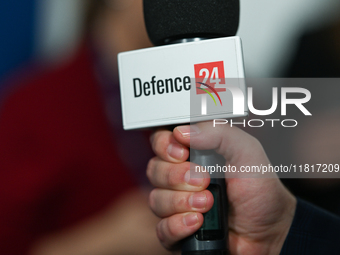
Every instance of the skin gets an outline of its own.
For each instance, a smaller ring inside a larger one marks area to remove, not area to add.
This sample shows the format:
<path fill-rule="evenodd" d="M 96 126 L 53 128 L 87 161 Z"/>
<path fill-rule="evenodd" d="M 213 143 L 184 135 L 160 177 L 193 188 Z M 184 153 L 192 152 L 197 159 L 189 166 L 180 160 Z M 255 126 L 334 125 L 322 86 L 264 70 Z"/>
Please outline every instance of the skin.
<path fill-rule="evenodd" d="M 199 179 L 188 179 L 185 174 L 190 169 L 190 163 L 186 161 L 189 155 L 189 146 L 194 149 L 213 149 L 218 153 L 224 156 L 228 163 L 237 167 L 256 165 L 266 165 L 270 163 L 260 143 L 254 138 L 238 128 L 222 125 L 212 128 L 212 122 L 205 122 L 190 127 L 186 126 L 177 127 L 172 132 L 165 130 L 157 130 L 151 138 L 153 149 L 157 156 L 150 160 L 147 170 L 147 175 L 151 183 L 156 187 L 151 193 L 149 199 L 150 206 L 154 213 L 162 219 L 157 226 L 157 235 L 163 246 L 179 255 L 179 241 L 197 231 L 203 223 L 203 213 L 208 211 L 213 206 L 213 198 L 211 193 L 206 189 L 210 180 L 208 174 Z M 257 173 L 251 176 L 245 176 L 233 175 L 226 179 L 228 196 L 230 208 L 229 215 L 229 247 L 232 254 L 236 255 L 279 254 L 291 226 L 296 207 L 296 200 L 283 185 L 274 173 L 259 177 Z"/>
<path fill-rule="evenodd" d="M 139 190 L 135 190 L 126 194 L 108 208 L 77 224 L 72 227 L 45 236 L 34 244 L 31 250 L 30 255 L 105 255 L 152 255 L 169 254 L 159 243 L 154 229 L 159 219 L 152 214 L 147 204 L 147 196 Z"/>

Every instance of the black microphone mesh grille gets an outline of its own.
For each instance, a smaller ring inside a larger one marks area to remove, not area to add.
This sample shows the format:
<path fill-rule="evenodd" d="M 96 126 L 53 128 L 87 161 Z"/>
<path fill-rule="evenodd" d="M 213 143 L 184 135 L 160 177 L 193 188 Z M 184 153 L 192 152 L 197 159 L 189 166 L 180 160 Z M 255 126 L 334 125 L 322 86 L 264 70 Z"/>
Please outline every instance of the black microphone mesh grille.
<path fill-rule="evenodd" d="M 239 11 L 240 7 L 239 0 L 144 0 L 144 14 L 146 27 L 151 41 L 156 45 L 160 45 L 164 44 L 166 39 L 178 39 L 198 37 L 206 37 L 210 38 L 228 36 L 234 36 L 237 32 L 239 21 Z"/>

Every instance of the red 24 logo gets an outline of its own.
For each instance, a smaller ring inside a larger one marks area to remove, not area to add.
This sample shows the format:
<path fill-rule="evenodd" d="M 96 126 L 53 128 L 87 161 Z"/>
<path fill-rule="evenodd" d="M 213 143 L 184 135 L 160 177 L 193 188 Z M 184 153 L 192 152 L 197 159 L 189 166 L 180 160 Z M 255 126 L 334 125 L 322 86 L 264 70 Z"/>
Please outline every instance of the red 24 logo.
<path fill-rule="evenodd" d="M 217 62 L 203 63 L 194 65 L 195 71 L 195 78 L 198 86 L 200 87 L 202 86 L 211 93 L 220 92 L 225 92 L 227 88 L 216 88 L 215 90 L 215 85 L 218 84 L 223 84 L 220 82 L 225 80 L 224 65 L 223 61 L 221 61 Z M 205 92 L 197 87 L 196 92 L 198 94 L 204 94 Z"/>

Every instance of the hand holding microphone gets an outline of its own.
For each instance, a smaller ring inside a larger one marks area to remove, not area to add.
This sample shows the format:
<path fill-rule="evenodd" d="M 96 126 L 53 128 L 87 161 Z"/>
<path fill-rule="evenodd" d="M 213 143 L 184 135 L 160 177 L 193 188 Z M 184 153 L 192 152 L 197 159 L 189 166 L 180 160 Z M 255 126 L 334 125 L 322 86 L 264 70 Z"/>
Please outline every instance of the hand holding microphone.
<path fill-rule="evenodd" d="M 237 173 L 228 174 L 226 180 L 204 175 L 197 179 L 190 178 L 190 164 L 197 164 L 203 166 L 216 165 L 233 166 L 240 169 L 241 166 L 257 166 L 270 164 L 268 158 L 257 140 L 235 127 L 220 125 L 211 129 L 212 124 L 206 122 L 190 126 L 176 127 L 173 132 L 163 130 L 155 132 L 152 142 L 156 157 L 150 161 L 147 172 L 151 183 L 157 188 L 150 194 L 150 205 L 155 214 L 162 218 L 157 228 L 157 234 L 163 245 L 169 249 L 176 251 L 182 250 L 182 255 L 269 254 L 279 254 L 286 240 L 283 250 L 283 254 L 294 254 L 307 247 L 306 236 L 313 237 L 308 243 L 308 254 L 324 254 L 325 248 L 330 255 L 337 251 L 338 237 L 332 228 L 325 238 L 320 238 L 320 221 L 338 226 L 339 220 L 298 200 L 298 206 L 295 198 L 284 187 L 275 174 L 259 176 L 255 173 L 245 178 Z M 150 39 L 158 47 L 118 54 L 124 129 L 131 129 L 184 124 L 223 118 L 247 117 L 246 93 L 241 42 L 235 35 L 238 26 L 239 12 L 239 0 L 145 0 L 144 5 L 145 19 Z M 305 215 L 309 215 L 310 224 L 301 227 L 299 220 L 304 222 Z M 303 245 L 297 244 L 295 240 L 303 240 Z M 286 239 L 287 235 L 291 226 L 293 230 Z M 191 163 L 185 161 L 189 158 L 189 146 Z M 227 163 L 220 164 L 224 157 Z M 216 156 L 212 151 L 224 156 Z M 319 243 L 324 244 L 322 248 L 318 247 Z M 305 235 L 300 235 L 301 228 Z"/>
<path fill-rule="evenodd" d="M 210 209 L 212 205 L 212 194 L 206 190 L 209 183 L 209 174 L 199 179 L 188 179 L 186 174 L 190 167 L 190 163 L 185 161 L 189 155 L 188 146 L 201 150 L 214 150 L 220 154 L 232 165 L 239 167 L 243 165 L 268 165 L 269 161 L 260 143 L 254 138 L 238 128 L 225 125 L 210 129 L 211 123 L 205 122 L 194 125 L 196 127 L 182 126 L 175 128 L 173 132 L 162 130 L 158 131 L 153 135 L 152 142 L 153 149 L 157 156 L 149 162 L 147 173 L 150 182 L 157 188 L 153 190 L 150 196 L 150 205 L 155 214 L 163 218 L 157 227 L 157 233 L 161 243 L 167 248 L 178 252 L 181 240 L 195 233 L 201 226 L 203 222 L 202 214 Z M 296 200 L 276 177 L 268 178 L 257 176 L 250 178 L 238 178 L 226 179 L 229 204 L 229 249 L 231 254 L 247 255 L 279 254 L 293 220 L 296 204 Z"/>
<path fill-rule="evenodd" d="M 144 4 L 144 12 L 146 27 L 151 41 L 156 45 L 163 46 L 141 50 L 122 53 L 118 54 L 121 93 L 124 129 L 131 129 L 182 124 L 221 118 L 231 118 L 248 116 L 245 98 L 246 90 L 244 80 L 244 72 L 241 39 L 235 36 L 239 21 L 239 0 L 217 0 L 213 1 L 203 0 L 146 0 Z M 193 235 L 182 242 L 182 255 L 223 255 L 228 254 L 228 221 L 227 217 L 228 205 L 224 175 L 211 175 L 210 185 L 205 195 L 210 202 L 200 210 L 204 215 L 204 225 Z M 225 164 L 224 159 L 211 150 L 197 150 L 191 149 L 190 161 L 204 167 L 213 164 Z M 191 198 L 192 206 L 198 207 Z M 191 177 L 189 172 L 187 179 Z"/>

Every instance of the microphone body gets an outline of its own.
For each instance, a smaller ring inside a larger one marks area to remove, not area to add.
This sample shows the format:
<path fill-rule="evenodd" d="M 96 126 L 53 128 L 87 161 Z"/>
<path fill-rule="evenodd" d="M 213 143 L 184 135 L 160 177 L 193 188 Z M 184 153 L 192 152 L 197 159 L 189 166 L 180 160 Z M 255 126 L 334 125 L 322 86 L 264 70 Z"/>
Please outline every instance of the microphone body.
<path fill-rule="evenodd" d="M 145 0 L 144 5 L 144 13 L 147 31 L 152 42 L 161 46 L 118 54 L 118 60 L 124 130 L 174 125 L 210 120 L 214 119 L 244 117 L 248 115 L 247 105 L 245 101 L 246 90 L 241 41 L 239 37 L 235 36 L 238 27 L 239 11 L 239 0 Z M 211 175 L 211 182 L 208 188 L 214 196 L 214 204 L 212 209 L 204 215 L 204 222 L 202 227 L 193 235 L 182 241 L 182 255 L 211 255 L 228 254 L 228 201 L 226 191 L 226 184 L 223 172 Z M 225 159 L 213 151 L 201 151 L 190 149 L 190 161 L 201 166 L 225 165 Z"/>
<path fill-rule="evenodd" d="M 214 199 L 214 204 L 211 210 L 204 214 L 204 219 L 203 226 L 193 235 L 183 240 L 181 250 L 182 248 L 182 255 L 225 255 L 229 254 L 228 249 L 228 200 L 226 190 L 226 183 L 223 175 L 216 173 L 211 175 L 211 180 L 208 189 L 213 195 Z M 225 159 L 214 151 L 212 150 L 207 150 L 203 151 L 190 149 L 190 161 L 204 167 L 215 165 L 217 164 L 223 166 L 225 163 Z"/>

